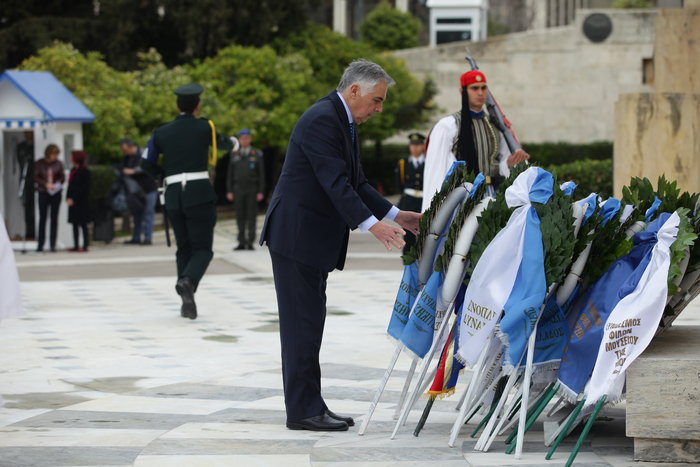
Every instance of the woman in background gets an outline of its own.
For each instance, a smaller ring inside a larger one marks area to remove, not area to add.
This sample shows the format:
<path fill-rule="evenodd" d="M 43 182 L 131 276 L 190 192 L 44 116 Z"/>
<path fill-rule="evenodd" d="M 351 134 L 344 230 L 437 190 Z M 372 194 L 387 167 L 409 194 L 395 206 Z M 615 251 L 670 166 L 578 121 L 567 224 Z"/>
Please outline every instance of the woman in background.
<path fill-rule="evenodd" d="M 68 205 L 68 221 L 73 225 L 73 231 L 74 247 L 68 250 L 70 252 L 87 252 L 88 248 L 88 223 L 90 219 L 88 196 L 90 188 L 90 172 L 87 166 L 87 156 L 85 152 L 81 151 L 71 151 L 71 158 L 72 168 L 70 172 L 69 177 L 66 201 Z M 79 238 L 79 230 L 82 230 L 83 238 L 83 247 L 80 249 Z"/>

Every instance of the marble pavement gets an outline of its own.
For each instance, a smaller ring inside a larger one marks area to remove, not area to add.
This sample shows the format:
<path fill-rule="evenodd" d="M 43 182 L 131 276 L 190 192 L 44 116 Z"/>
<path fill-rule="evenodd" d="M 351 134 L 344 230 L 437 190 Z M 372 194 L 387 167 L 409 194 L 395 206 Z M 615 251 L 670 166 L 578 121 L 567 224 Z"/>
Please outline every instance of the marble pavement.
<path fill-rule="evenodd" d="M 454 397 L 436 402 L 426 427 L 417 439 L 411 434 L 421 410 L 415 410 L 396 440 L 390 440 L 394 409 L 410 360 L 402 356 L 366 434 L 358 437 L 357 426 L 343 433 L 317 433 L 286 430 L 281 383 L 275 297 L 268 254 L 262 247 L 253 252 L 233 252 L 235 228 L 232 220 L 218 223 L 215 242 L 216 257 L 197 295 L 200 317 L 193 322 L 179 317 L 179 300 L 173 288 L 174 252 L 165 248 L 162 233 L 153 246 L 95 245 L 90 253 L 17 254 L 26 314 L 0 323 L 0 436 L 0 466 L 134 466 L 138 467 L 183 466 L 374 466 L 563 466 L 574 441 L 565 442 L 551 461 L 545 461 L 541 423 L 527 435 L 522 460 L 505 454 L 501 436 L 488 453 L 472 453 L 475 440 L 468 437 L 473 425 L 464 428 L 455 448 L 446 447 L 449 431 L 456 414 Z M 330 274 L 328 288 L 328 316 L 322 354 L 324 396 L 334 412 L 355 416 L 359 424 L 394 349 L 384 332 L 401 271 L 397 252 L 388 253 L 367 234 L 353 233 L 347 269 Z M 624 436 L 624 406 L 608 409 L 594 427 L 575 464 L 591 466 L 650 466 L 632 461 L 632 441 Z M 700 324 L 700 303 L 696 300 L 676 324 Z"/>

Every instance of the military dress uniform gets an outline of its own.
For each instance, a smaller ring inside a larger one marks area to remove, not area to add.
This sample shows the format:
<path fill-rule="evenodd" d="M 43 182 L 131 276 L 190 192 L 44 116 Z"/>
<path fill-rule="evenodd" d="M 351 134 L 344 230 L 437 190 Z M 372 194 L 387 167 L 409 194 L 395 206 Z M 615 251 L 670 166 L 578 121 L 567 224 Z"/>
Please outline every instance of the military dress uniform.
<path fill-rule="evenodd" d="M 253 244 L 256 239 L 256 221 L 258 206 L 257 194 L 265 192 L 265 178 L 262 151 L 251 146 L 247 148 L 241 148 L 232 152 L 227 177 L 227 191 L 234 194 L 234 204 L 238 229 L 238 243 L 237 250 L 253 250 Z M 250 134 L 250 130 L 244 129 L 238 135 Z"/>
<path fill-rule="evenodd" d="M 397 206 L 401 210 L 416 212 L 421 212 L 421 207 L 423 199 L 423 174 L 425 163 L 425 157 L 423 153 L 419 158 L 408 156 L 399 160 L 397 170 L 396 168 L 399 191 L 401 192 L 401 197 Z M 410 232 L 406 232 L 404 239 L 406 243 L 403 249 L 403 253 L 406 254 L 415 242 L 416 238 L 414 234 Z M 421 133 L 412 133 L 409 137 L 410 144 L 424 144 L 425 138 Z"/>
<path fill-rule="evenodd" d="M 217 134 L 211 122 L 202 118 L 198 118 L 192 113 L 182 112 L 174 120 L 159 127 L 154 131 L 142 156 L 141 167 L 156 178 L 162 174 L 164 189 L 164 203 L 167 215 L 174 232 L 177 246 L 176 259 L 178 279 L 176 289 L 183 301 L 181 315 L 194 320 L 197 316 L 194 293 L 213 256 L 213 233 L 216 220 L 216 195 L 209 178 L 208 167 L 210 147 L 216 144 L 218 150 L 229 151 L 233 146 L 230 139 Z M 175 94 L 180 97 L 197 99 L 203 88 L 193 83 L 176 88 Z M 162 165 L 158 165 L 158 156 L 163 154 Z"/>

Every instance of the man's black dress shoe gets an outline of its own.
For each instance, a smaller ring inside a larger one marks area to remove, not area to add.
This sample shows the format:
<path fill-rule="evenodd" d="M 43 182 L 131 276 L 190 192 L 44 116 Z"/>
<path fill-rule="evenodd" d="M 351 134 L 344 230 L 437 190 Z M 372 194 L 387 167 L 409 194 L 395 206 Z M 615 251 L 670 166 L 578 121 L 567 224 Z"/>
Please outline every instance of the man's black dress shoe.
<path fill-rule="evenodd" d="M 340 421 L 330 417 L 327 413 L 324 413 L 319 415 L 295 421 L 287 421 L 286 425 L 288 429 L 295 430 L 326 431 L 344 431 L 348 430 L 348 425 L 345 421 Z"/>
<path fill-rule="evenodd" d="M 338 415 L 334 413 L 330 410 L 326 408 L 326 414 L 332 419 L 345 422 L 349 427 L 355 425 L 354 421 L 352 417 L 343 417 Z"/>
<path fill-rule="evenodd" d="M 182 301 L 181 312 L 181 316 L 186 318 L 195 319 L 197 318 L 197 311 L 196 304 L 194 300 L 194 285 L 189 277 L 186 276 L 179 279 L 176 284 L 176 291 L 181 297 Z"/>
<path fill-rule="evenodd" d="M 252 244 L 248 244 L 246 247 L 247 250 L 254 250 L 254 248 Z"/>

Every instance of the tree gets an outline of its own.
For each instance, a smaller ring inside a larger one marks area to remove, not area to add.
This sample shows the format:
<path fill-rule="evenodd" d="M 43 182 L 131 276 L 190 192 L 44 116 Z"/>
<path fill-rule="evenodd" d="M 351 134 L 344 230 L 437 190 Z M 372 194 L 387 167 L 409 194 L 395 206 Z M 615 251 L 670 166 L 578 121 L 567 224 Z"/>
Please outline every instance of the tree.
<path fill-rule="evenodd" d="M 396 82 L 396 86 L 390 88 L 383 112 L 361 126 L 360 133 L 364 139 L 380 142 L 401 130 L 412 129 L 427 120 L 434 109 L 432 98 L 435 94 L 434 84 L 427 82 L 422 83 L 409 73 L 403 61 L 387 53 L 381 53 L 366 43 L 354 41 L 323 26 L 310 24 L 304 31 L 291 35 L 283 41 L 276 41 L 273 45 L 281 54 L 298 52 L 309 60 L 314 78 L 309 92 L 317 98 L 327 93 L 336 87 L 344 69 L 352 61 L 358 58 L 365 58 L 379 63 Z"/>
<path fill-rule="evenodd" d="M 49 46 L 54 40 L 70 41 L 79 45 L 87 44 L 95 40 L 97 31 L 94 19 L 92 0 L 4 0 L 0 12 L 0 69 L 15 67 L 23 60 L 31 55 L 41 48 Z"/>
<path fill-rule="evenodd" d="M 188 73 L 186 67 L 180 66 L 169 68 L 164 64 L 161 55 L 153 48 L 148 51 L 138 53 L 138 69 L 126 74 L 132 85 L 134 94 L 132 95 L 134 124 L 133 134 L 126 135 L 139 142 L 144 143 L 156 127 L 171 120 L 178 111 L 176 105 L 176 100 L 173 90 L 179 86 L 192 80 Z"/>
<path fill-rule="evenodd" d="M 418 46 L 418 36 L 422 28 L 420 21 L 412 14 L 395 9 L 386 0 L 382 0 L 366 17 L 360 26 L 360 31 L 361 39 L 379 50 L 397 50 Z"/>
<path fill-rule="evenodd" d="M 85 132 L 85 150 L 101 160 L 115 159 L 118 154 L 118 141 L 126 135 L 132 133 L 135 127 L 133 111 L 135 103 L 133 97 L 138 94 L 128 76 L 109 67 L 105 62 L 101 54 L 94 52 L 83 54 L 70 44 L 56 42 L 51 46 L 40 49 L 37 54 L 22 62 L 19 68 L 26 70 L 49 71 L 83 102 L 95 115 L 95 122 L 84 126 Z"/>
<path fill-rule="evenodd" d="M 308 61 L 298 53 L 280 57 L 272 48 L 267 46 L 259 48 L 231 45 L 219 51 L 217 55 L 193 66 L 189 72 L 190 76 L 206 88 L 202 96 L 202 114 L 214 120 L 219 126 L 219 130 L 227 134 L 234 134 L 244 127 L 249 127 L 255 131 L 256 139 L 266 144 L 281 147 L 285 146 L 297 118 L 314 99 L 308 91 L 313 74 Z"/>
<path fill-rule="evenodd" d="M 115 0 L 105 1 L 83 0 L 5 0 L 0 11 L 0 69 L 17 66 L 21 61 L 35 53 L 39 48 L 48 46 L 55 40 L 73 44 L 79 50 L 95 50 L 101 53 L 109 65 L 120 70 L 132 70 L 138 63 L 138 53 L 154 48 L 159 52 L 168 66 L 179 65 L 213 56 L 222 48 L 230 44 L 261 46 L 303 27 L 307 10 L 319 4 L 320 0 L 207 0 L 184 2 L 180 0 Z"/>

